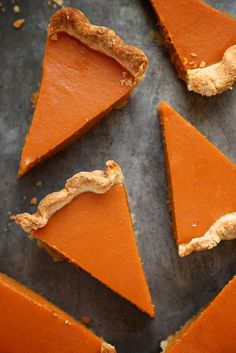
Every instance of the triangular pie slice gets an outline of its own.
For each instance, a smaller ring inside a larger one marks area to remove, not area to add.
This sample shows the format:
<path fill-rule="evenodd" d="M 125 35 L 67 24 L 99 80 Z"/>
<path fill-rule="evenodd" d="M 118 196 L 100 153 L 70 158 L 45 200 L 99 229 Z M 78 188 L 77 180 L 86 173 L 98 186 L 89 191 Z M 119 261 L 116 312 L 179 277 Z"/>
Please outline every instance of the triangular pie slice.
<path fill-rule="evenodd" d="M 165 44 L 170 54 L 171 60 L 175 67 L 180 78 L 187 82 L 188 89 L 206 96 L 210 96 L 221 93 L 231 87 L 236 82 L 236 20 L 228 15 L 217 10 L 200 0 L 150 0 L 153 6 L 158 18 L 163 31 Z"/>
<path fill-rule="evenodd" d="M 163 131 L 163 139 L 166 156 L 167 172 L 169 183 L 171 208 L 173 217 L 173 224 L 176 236 L 176 240 L 180 256 L 184 256 L 189 254 L 194 251 L 210 249 L 217 245 L 222 240 L 236 239 L 236 165 L 231 162 L 225 155 L 214 146 L 199 132 L 173 109 L 164 102 L 162 102 L 159 108 L 160 118 Z"/>
<path fill-rule="evenodd" d="M 127 194 L 120 167 L 114 161 L 107 161 L 105 173 L 101 171 L 87 172 L 81 172 L 75 175 L 67 181 L 65 188 L 60 191 L 48 195 L 40 202 L 37 212 L 33 215 L 25 213 L 16 216 L 16 222 L 34 238 L 49 249 L 49 252 L 56 251 L 64 258 L 83 269 L 118 294 L 125 298 L 152 317 L 154 316 L 154 310 L 137 247 L 129 209 Z"/>
<path fill-rule="evenodd" d="M 92 127 L 113 108 L 123 106 L 133 90 L 143 77 L 148 61 L 146 57 L 142 51 L 130 45 L 125 44 L 114 32 L 106 28 L 92 25 L 82 12 L 76 9 L 70 8 L 62 8 L 52 16 L 48 29 L 48 34 L 43 65 L 43 72 L 38 99 L 30 130 L 26 139 L 25 145 L 23 150 L 18 175 L 22 175 L 39 163 L 65 147 Z"/>
<path fill-rule="evenodd" d="M 163 353 L 236 353 L 236 342 L 235 338 L 236 334 L 236 277 L 234 277 L 205 309 L 201 311 L 190 321 L 184 326 L 173 336 L 171 336 L 165 341 L 161 345 Z"/>
<path fill-rule="evenodd" d="M 1 320 L 0 329 L 0 351 L 3 353 L 24 353 L 28 352 L 33 353 L 92 353 L 116 353 L 115 349 L 93 333 L 80 323 L 70 316 L 39 295 L 12 279 L 1 273 L 0 274 L 0 316 Z"/>

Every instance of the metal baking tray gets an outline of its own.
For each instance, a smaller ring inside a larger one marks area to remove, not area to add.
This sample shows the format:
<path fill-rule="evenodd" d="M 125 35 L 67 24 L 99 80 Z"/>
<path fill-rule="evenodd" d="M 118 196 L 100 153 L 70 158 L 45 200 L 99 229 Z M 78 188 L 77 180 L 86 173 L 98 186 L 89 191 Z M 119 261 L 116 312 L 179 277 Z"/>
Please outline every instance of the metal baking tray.
<path fill-rule="evenodd" d="M 159 353 L 160 341 L 177 330 L 201 308 L 206 305 L 236 272 L 236 241 L 223 242 L 211 251 L 198 253 L 182 259 L 178 256 L 171 229 L 171 223 L 167 202 L 168 193 L 160 128 L 155 109 L 160 100 L 165 99 L 187 118 L 233 161 L 236 162 L 236 88 L 214 98 L 205 98 L 187 91 L 185 86 L 178 78 L 160 41 L 154 39 L 159 37 L 154 14 L 148 0 L 64 0 L 64 5 L 77 7 L 87 14 L 93 23 L 110 27 L 128 42 L 144 50 L 150 61 L 146 77 L 123 109 L 114 111 L 88 133 L 65 150 L 43 164 L 21 179 L 16 178 L 22 146 L 31 121 L 33 111 L 30 101 L 31 94 L 38 89 L 48 21 L 55 9 L 48 6 L 47 0 L 18 0 L 22 13 L 14 14 L 12 0 L 1 1 L 7 11 L 0 14 L 0 189 L 1 193 L 0 232 L 0 271 L 6 273 L 41 294 L 78 319 L 85 315 L 91 318 L 91 329 L 116 346 L 118 353 Z M 62 188 L 66 179 L 78 171 L 102 168 L 107 159 L 113 159 L 122 165 L 131 202 L 131 207 L 136 219 L 137 240 L 156 310 L 155 320 L 150 318 L 87 274 L 68 263 L 54 264 L 49 256 L 30 241 L 22 230 L 9 220 L 9 215 L 21 211 L 33 212 L 36 207 L 29 204 L 32 197 L 41 198 L 52 191 Z M 209 0 L 208 3 L 236 17 L 236 2 L 232 0 L 223 1 Z M 20 17 L 26 18 L 25 25 L 18 31 L 12 27 L 13 21 Z M 42 187 L 35 186 L 38 180 L 42 180 Z"/>

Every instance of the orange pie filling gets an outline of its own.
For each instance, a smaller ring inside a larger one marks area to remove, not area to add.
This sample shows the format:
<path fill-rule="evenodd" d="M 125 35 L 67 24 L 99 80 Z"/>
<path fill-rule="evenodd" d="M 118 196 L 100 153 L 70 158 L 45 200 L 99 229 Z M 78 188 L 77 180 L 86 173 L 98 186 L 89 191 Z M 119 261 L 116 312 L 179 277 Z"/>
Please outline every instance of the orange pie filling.
<path fill-rule="evenodd" d="M 236 329 L 236 317 L 231 313 L 235 313 L 236 307 L 236 276 L 229 283 L 206 308 L 196 315 L 193 319 L 188 322 L 173 336 L 171 336 L 161 344 L 164 353 L 180 353 L 184 352 L 205 353 L 223 353 L 221 352 L 234 353 L 236 350 L 236 343 L 235 339 Z"/>
<path fill-rule="evenodd" d="M 86 271 L 101 282 L 151 316 L 154 316 L 154 310 L 151 299 L 136 242 L 128 202 L 126 190 L 124 185 L 122 172 L 116 163 L 109 161 L 105 172 L 99 171 L 78 173 L 66 182 L 65 189 L 49 195 L 40 202 L 37 212 L 33 215 L 21 214 L 16 216 L 16 222 L 34 238 L 38 240 L 56 260 L 64 258 Z"/>

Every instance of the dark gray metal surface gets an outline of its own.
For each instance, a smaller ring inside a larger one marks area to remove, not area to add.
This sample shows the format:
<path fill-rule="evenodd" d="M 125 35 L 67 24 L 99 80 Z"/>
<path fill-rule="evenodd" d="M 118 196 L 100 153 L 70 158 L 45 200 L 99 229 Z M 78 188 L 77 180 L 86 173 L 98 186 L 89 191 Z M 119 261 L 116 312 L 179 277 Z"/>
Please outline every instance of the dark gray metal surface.
<path fill-rule="evenodd" d="M 10 0 L 6 2 L 6 13 L 0 13 L 0 182 L 1 189 L 0 236 L 0 270 L 32 288 L 77 318 L 87 315 L 92 318 L 92 328 L 96 333 L 115 345 L 119 353 L 158 353 L 160 341 L 176 330 L 203 306 L 207 304 L 235 273 L 236 241 L 223 243 L 211 251 L 194 254 L 184 259 L 178 257 L 171 231 L 167 202 L 167 187 L 160 130 L 155 108 L 161 99 L 166 99 L 236 163 L 236 88 L 209 100 L 189 92 L 177 77 L 163 48 L 151 41 L 150 32 L 156 29 L 156 21 L 149 2 L 144 0 L 65 0 L 63 4 L 81 8 L 94 23 L 111 27 L 127 41 L 143 49 L 149 58 L 150 63 L 146 78 L 134 94 L 124 109 L 113 112 L 85 136 L 65 150 L 21 179 L 16 179 L 21 150 L 32 116 L 30 97 L 37 88 L 40 77 L 40 67 L 44 49 L 48 19 L 55 9 L 48 7 L 46 0 L 18 0 L 22 13 L 15 15 L 12 10 L 13 6 Z M 82 271 L 76 269 L 69 263 L 54 264 L 49 256 L 44 251 L 37 248 L 15 224 L 9 222 L 9 212 L 34 211 L 36 207 L 28 204 L 33 195 L 40 199 L 48 193 L 61 188 L 68 177 L 80 170 L 103 169 L 106 159 L 113 159 L 120 163 L 124 172 L 131 201 L 131 207 L 136 219 L 137 239 L 156 310 L 156 317 L 152 320 L 127 302 Z M 223 1 L 209 0 L 210 4 L 236 16 L 236 2 L 232 0 Z M 13 19 L 25 17 L 27 22 L 21 30 L 15 30 L 12 26 Z M 36 186 L 37 180 L 43 180 L 42 188 Z"/>

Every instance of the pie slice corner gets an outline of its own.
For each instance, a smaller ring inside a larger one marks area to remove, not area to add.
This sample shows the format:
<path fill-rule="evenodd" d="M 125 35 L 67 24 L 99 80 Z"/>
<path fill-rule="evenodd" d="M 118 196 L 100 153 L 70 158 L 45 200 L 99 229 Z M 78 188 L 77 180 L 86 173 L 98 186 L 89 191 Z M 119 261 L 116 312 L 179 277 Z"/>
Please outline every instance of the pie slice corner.
<path fill-rule="evenodd" d="M 177 333 L 161 343 L 162 353 L 179 353 L 186 352 L 203 353 L 207 352 L 222 353 L 222 352 L 233 353 L 236 351 L 236 342 L 235 338 L 236 332 L 236 319 L 234 314 L 236 310 L 236 277 L 234 277 L 205 309 L 201 311 L 191 320 L 184 325 Z"/>
<path fill-rule="evenodd" d="M 1 314 L 0 337 L 0 342 L 1 352 L 22 353 L 29 352 L 33 353 L 44 352 L 51 353 L 60 352 L 83 353 L 116 353 L 115 348 L 105 342 L 79 322 L 36 293 L 0 272 L 0 310 Z"/>
<path fill-rule="evenodd" d="M 171 107 L 166 102 L 162 102 L 158 109 L 162 128 L 164 149 L 165 153 L 167 176 L 169 187 L 169 194 L 173 228 L 178 249 L 180 256 L 185 256 L 195 251 L 211 249 L 221 242 L 221 240 L 228 240 L 236 238 L 236 201 L 234 196 L 236 192 L 236 166 L 218 149 L 192 125 L 183 118 Z"/>
<path fill-rule="evenodd" d="M 51 18 L 48 28 L 48 33 L 43 64 L 43 70 L 39 93 L 31 125 L 22 153 L 18 176 L 22 176 L 32 168 L 44 160 L 52 156 L 89 130 L 115 107 L 122 107 L 136 86 L 143 78 L 149 60 L 142 51 L 131 45 L 126 44 L 118 35 L 108 28 L 92 25 L 84 14 L 77 9 L 65 7 L 57 11 Z"/>
<path fill-rule="evenodd" d="M 212 96 L 223 92 L 233 86 L 236 80 L 236 20 L 230 16 L 217 10 L 201 0 L 151 0 L 154 9 L 163 32 L 165 45 L 169 52 L 173 64 L 180 78 L 186 82 L 189 90 L 205 96 Z"/>
<path fill-rule="evenodd" d="M 31 215 L 26 213 L 15 216 L 17 223 L 51 253 L 58 254 L 89 273 L 98 280 L 117 293 L 135 305 L 141 310 L 152 317 L 154 316 L 154 309 L 137 246 L 128 203 L 127 193 L 122 172 L 118 164 L 112 161 L 107 161 L 105 171 L 83 172 L 76 174 L 66 182 L 65 188 L 60 191 L 50 194 L 41 201 L 35 214 Z"/>

